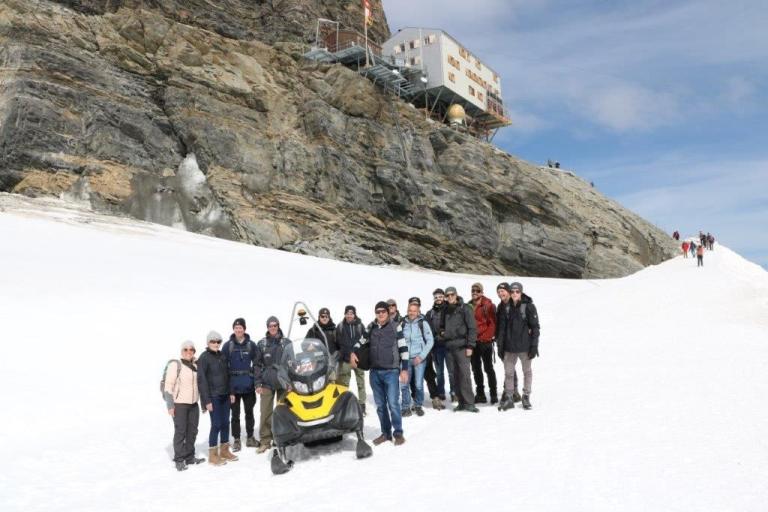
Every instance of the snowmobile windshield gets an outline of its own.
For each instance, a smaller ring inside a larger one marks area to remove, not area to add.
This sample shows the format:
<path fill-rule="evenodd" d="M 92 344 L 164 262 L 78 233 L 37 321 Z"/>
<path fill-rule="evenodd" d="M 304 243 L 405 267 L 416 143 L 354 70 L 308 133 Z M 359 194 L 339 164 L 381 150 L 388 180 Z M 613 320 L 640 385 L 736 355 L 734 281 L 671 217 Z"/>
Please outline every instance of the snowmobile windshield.
<path fill-rule="evenodd" d="M 284 368 L 287 372 L 291 388 L 299 394 L 315 394 L 324 388 L 328 381 L 330 366 L 330 356 L 325 345 L 320 339 L 306 338 L 301 340 L 293 341 L 290 349 L 286 351 L 286 359 L 283 364 Z"/>

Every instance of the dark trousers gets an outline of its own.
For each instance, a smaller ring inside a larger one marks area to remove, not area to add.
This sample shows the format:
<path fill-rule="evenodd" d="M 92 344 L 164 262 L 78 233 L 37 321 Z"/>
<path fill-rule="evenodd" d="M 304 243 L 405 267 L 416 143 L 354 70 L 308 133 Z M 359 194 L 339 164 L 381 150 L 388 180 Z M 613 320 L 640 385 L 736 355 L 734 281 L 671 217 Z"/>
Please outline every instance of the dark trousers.
<path fill-rule="evenodd" d="M 209 438 L 209 447 L 215 447 L 219 445 L 219 440 L 221 444 L 229 443 L 229 425 L 230 403 L 228 395 L 220 395 L 212 398 L 212 403 L 213 409 L 210 413 L 211 427 Z"/>
<path fill-rule="evenodd" d="M 256 402 L 256 396 L 255 392 L 240 394 L 235 394 L 235 400 L 231 407 L 232 414 L 231 423 L 231 430 L 233 439 L 238 439 L 241 437 L 240 414 L 240 403 L 242 399 L 244 407 L 246 428 L 246 433 L 249 438 L 254 436 L 255 419 L 254 414 L 254 409 Z"/>
<path fill-rule="evenodd" d="M 174 462 L 189 461 L 194 460 L 195 450 L 195 442 L 198 431 L 199 417 L 199 406 L 197 403 L 193 404 L 177 404 L 173 404 L 175 410 L 173 419 L 174 427 L 173 448 L 174 446 Z"/>
<path fill-rule="evenodd" d="M 430 351 L 427 357 L 426 362 L 426 367 L 424 377 L 430 397 L 431 398 L 437 398 L 438 394 L 438 389 L 437 385 L 436 374 L 434 366 L 434 360 L 432 351 Z"/>
<path fill-rule="evenodd" d="M 488 378 L 488 388 L 491 396 L 496 396 L 497 390 L 497 383 L 496 374 L 493 365 L 493 359 L 494 351 L 492 342 L 482 342 L 478 341 L 471 357 L 471 365 L 477 392 L 479 394 L 484 393 L 484 387 L 483 366 Z"/>
<path fill-rule="evenodd" d="M 474 405 L 474 395 L 472 392 L 470 357 L 466 355 L 464 347 L 453 349 L 448 349 L 446 356 L 446 361 L 449 371 L 453 373 L 454 387 L 454 392 L 457 394 L 459 405 Z"/>
<path fill-rule="evenodd" d="M 703 256 L 697 256 L 697 266 L 703 266 Z"/>

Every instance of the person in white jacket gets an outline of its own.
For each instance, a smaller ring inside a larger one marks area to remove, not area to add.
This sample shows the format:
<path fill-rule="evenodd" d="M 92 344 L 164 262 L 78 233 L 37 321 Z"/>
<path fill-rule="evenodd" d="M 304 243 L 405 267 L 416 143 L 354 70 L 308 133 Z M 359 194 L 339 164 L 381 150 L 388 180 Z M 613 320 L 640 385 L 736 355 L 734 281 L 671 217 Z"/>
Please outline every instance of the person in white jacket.
<path fill-rule="evenodd" d="M 202 463 L 205 459 L 195 457 L 195 441 L 197 437 L 200 411 L 198 403 L 199 397 L 197 378 L 197 370 L 194 343 L 186 340 L 181 347 L 181 360 L 171 360 L 166 367 L 164 382 L 163 394 L 169 414 L 173 419 L 174 427 L 173 445 L 174 451 L 174 463 L 178 471 L 186 470 L 187 466 Z"/>
<path fill-rule="evenodd" d="M 420 308 L 421 303 L 419 297 L 412 297 L 409 301 L 407 315 L 402 321 L 403 334 L 407 344 L 410 357 L 408 363 L 408 376 L 409 382 L 401 385 L 401 409 L 403 417 L 411 416 L 414 412 L 418 416 L 424 416 L 423 404 L 424 398 L 424 375 L 426 368 L 426 360 L 434 344 L 434 337 L 429 323 L 421 313 Z M 416 390 L 411 397 L 411 385 Z"/>

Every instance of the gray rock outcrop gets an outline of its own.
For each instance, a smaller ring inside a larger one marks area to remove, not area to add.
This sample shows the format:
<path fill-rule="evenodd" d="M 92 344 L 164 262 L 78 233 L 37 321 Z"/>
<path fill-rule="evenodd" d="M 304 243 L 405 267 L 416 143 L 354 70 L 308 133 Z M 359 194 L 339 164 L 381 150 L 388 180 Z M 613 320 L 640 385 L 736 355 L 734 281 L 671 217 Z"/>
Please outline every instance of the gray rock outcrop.
<path fill-rule="evenodd" d="M 302 59 L 318 16 L 340 19 L 351 25 L 361 16 L 359 2 L 293 0 L 281 2 L 230 0 L 225 8 L 214 8 L 208 1 L 70 0 L 4 0 L 0 7 L 0 190 L 31 195 L 61 195 L 89 202 L 95 208 L 222 237 L 297 252 L 373 264 L 403 264 L 452 271 L 570 277 L 613 277 L 627 274 L 670 257 L 676 249 L 667 235 L 567 172 L 534 166 L 470 137 L 426 120 L 415 109 L 382 93 L 360 75 L 339 65 L 318 65 Z M 377 19 L 372 32 L 383 40 L 389 32 L 379 1 L 373 3 Z"/>

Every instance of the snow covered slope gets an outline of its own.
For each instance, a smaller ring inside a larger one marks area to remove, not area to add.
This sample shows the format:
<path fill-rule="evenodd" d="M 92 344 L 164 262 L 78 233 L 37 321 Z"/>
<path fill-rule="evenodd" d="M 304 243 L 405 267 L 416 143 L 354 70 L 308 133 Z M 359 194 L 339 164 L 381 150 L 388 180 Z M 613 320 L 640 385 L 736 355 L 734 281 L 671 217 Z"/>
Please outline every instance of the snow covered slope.
<path fill-rule="evenodd" d="M 454 285 L 467 297 L 472 281 L 483 281 L 491 297 L 501 276 L 476 277 L 359 266 L 233 243 L 139 222 L 100 216 L 50 200 L 41 201 L 0 194 L 0 295 L 2 420 L 0 424 L 0 510 L 261 510 L 336 510 L 360 507 L 366 510 L 766 510 L 768 482 L 768 273 L 722 246 L 705 255 L 705 268 L 696 268 L 695 260 L 678 258 L 620 280 L 586 281 L 522 278 L 523 285 L 538 305 L 542 324 L 541 357 L 534 362 L 533 411 L 514 410 L 503 413 L 486 406 L 476 415 L 428 409 L 425 416 L 404 419 L 406 445 L 377 447 L 371 459 L 356 461 L 351 438 L 340 446 L 296 452 L 297 467 L 286 476 L 272 477 L 267 457 L 244 449 L 239 461 L 218 469 L 203 465 L 178 474 L 170 462 L 172 428 L 157 388 L 166 359 L 177 356 L 181 341 L 190 337 L 201 351 L 206 332 L 212 328 L 228 335 L 233 318 L 244 315 L 253 336 L 262 336 L 266 318 L 273 313 L 286 322 L 292 302 L 301 297 L 315 309 L 327 305 L 339 321 L 345 304 L 355 304 L 364 320 L 372 320 L 374 302 L 394 296 L 401 303 L 414 294 L 428 304 L 434 287 Z M 206 452 L 209 418 L 202 415 L 198 451 Z M 378 434 L 377 417 L 369 413 L 365 432 L 369 439 Z"/>

